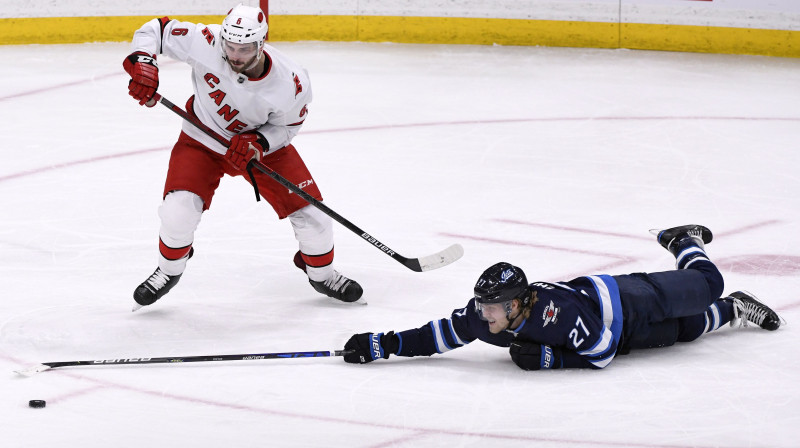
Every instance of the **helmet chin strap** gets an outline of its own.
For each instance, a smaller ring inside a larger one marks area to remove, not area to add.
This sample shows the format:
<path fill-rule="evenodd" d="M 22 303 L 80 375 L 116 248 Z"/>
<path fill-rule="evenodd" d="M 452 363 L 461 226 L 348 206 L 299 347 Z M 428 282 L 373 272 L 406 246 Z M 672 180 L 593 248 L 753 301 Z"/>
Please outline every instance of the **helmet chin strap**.
<path fill-rule="evenodd" d="M 508 322 L 507 326 L 501 331 L 505 331 L 509 330 L 514 321 L 519 317 L 522 311 L 512 318 L 510 315 L 512 310 L 509 309 L 506 314 L 506 318 Z"/>
<path fill-rule="evenodd" d="M 523 312 L 523 310 L 520 306 L 518 314 L 512 318 L 510 315 L 512 310 L 510 308 L 507 312 L 506 314 L 506 318 L 508 321 L 508 325 L 501 331 L 505 331 L 510 329 L 515 320 L 521 316 Z"/>
<path fill-rule="evenodd" d="M 250 69 L 254 67 L 260 60 L 261 57 L 263 53 L 263 42 L 257 45 L 257 53 L 255 58 L 253 62 L 250 66 L 245 69 L 245 71 Z"/>
<path fill-rule="evenodd" d="M 501 331 L 506 331 L 511 329 L 511 326 L 516 319 L 518 318 L 520 314 L 516 314 L 518 315 L 512 318 L 511 317 L 507 315 L 506 317 L 508 321 L 508 322 L 507 326 Z"/>
<path fill-rule="evenodd" d="M 259 51 L 257 55 L 249 66 L 242 70 L 242 74 L 247 71 L 251 69 L 257 65 L 260 60 L 261 52 Z"/>

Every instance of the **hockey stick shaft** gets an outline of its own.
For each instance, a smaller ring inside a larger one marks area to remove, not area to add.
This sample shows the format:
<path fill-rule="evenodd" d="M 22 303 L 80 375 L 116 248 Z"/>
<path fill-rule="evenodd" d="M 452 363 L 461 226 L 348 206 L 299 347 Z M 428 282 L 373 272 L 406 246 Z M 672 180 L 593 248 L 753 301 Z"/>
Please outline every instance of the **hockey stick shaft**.
<path fill-rule="evenodd" d="M 84 366 L 118 365 L 163 364 L 177 364 L 197 362 L 238 361 L 272 359 L 326 357 L 344 356 L 351 353 L 351 350 L 336 350 L 332 351 L 315 351 L 272 353 L 192 356 L 148 358 L 127 358 L 78 361 L 46 362 L 17 372 L 19 374 L 26 376 L 52 369 L 61 367 Z"/>
<path fill-rule="evenodd" d="M 418 258 L 408 258 L 401 255 L 330 208 L 261 162 L 254 159 L 248 163 L 248 173 L 253 168 L 265 174 L 305 200 L 312 205 L 381 251 L 413 271 L 421 272 L 442 267 L 455 261 L 463 255 L 463 249 L 460 245 L 455 244 L 440 252 L 426 257 Z M 231 145 L 228 140 L 164 97 L 156 93 L 149 103 L 154 101 L 159 102 L 218 142 L 227 148 Z"/>

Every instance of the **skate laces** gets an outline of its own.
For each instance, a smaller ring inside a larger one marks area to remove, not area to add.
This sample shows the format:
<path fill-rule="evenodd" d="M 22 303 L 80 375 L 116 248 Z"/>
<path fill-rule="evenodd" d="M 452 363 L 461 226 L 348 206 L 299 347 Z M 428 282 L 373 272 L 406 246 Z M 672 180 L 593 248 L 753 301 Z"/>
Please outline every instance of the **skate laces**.
<path fill-rule="evenodd" d="M 165 286 L 170 279 L 170 277 L 158 268 L 157 268 L 155 272 L 148 278 L 147 283 L 154 287 L 156 291 L 159 290 Z"/>
<path fill-rule="evenodd" d="M 695 227 L 695 228 L 688 230 L 687 233 L 691 236 L 697 238 L 702 238 L 702 230 L 699 228 Z"/>
<path fill-rule="evenodd" d="M 763 329 L 771 330 L 775 330 L 781 326 L 787 324 L 785 320 L 766 305 L 760 303 L 754 295 L 743 291 L 739 291 L 731 295 L 733 302 L 733 318 L 730 323 L 731 327 L 738 326 L 749 327 L 748 323 L 752 323 L 757 325 Z"/>
<path fill-rule="evenodd" d="M 742 317 L 741 322 L 741 326 L 748 327 L 748 321 L 760 326 L 761 326 L 767 316 L 767 310 L 763 307 L 749 300 L 738 299 L 734 299 L 735 309 L 738 309 L 737 317 Z"/>
<path fill-rule="evenodd" d="M 348 278 L 342 275 L 338 271 L 334 271 L 333 275 L 323 282 L 324 285 L 331 290 L 339 292 L 345 287 L 349 280 Z"/>

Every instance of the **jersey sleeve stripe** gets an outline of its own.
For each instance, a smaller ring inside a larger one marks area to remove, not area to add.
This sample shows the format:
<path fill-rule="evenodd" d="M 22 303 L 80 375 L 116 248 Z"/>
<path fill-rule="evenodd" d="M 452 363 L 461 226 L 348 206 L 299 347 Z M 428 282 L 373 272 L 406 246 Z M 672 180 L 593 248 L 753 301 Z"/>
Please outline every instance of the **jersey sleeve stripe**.
<path fill-rule="evenodd" d="M 605 367 L 613 360 L 615 353 L 611 354 L 605 358 L 597 360 L 593 360 L 589 359 L 588 361 L 596 367 L 599 368 L 603 368 Z"/>
<path fill-rule="evenodd" d="M 435 343 L 437 353 L 444 353 L 451 350 L 446 344 L 442 330 L 441 325 L 439 321 L 431 321 L 429 324 L 433 332 L 434 340 L 434 345 Z"/>
<path fill-rule="evenodd" d="M 618 341 L 621 335 L 622 327 L 622 311 L 621 302 L 617 285 L 615 280 L 611 277 L 606 275 L 600 276 L 588 276 L 594 285 L 600 300 L 601 315 L 604 325 L 611 330 L 615 340 Z"/>
<path fill-rule="evenodd" d="M 436 325 L 437 325 L 438 331 L 441 335 L 444 347 L 446 347 L 447 351 L 451 350 L 455 347 L 453 347 L 448 343 L 447 338 L 445 331 L 446 328 L 449 329 L 449 326 L 445 327 L 442 322 L 447 320 L 446 319 L 442 319 L 438 321 Z"/>
<path fill-rule="evenodd" d="M 588 361 L 598 368 L 603 368 L 609 364 L 616 354 L 617 345 L 620 339 L 622 330 L 622 310 L 619 292 L 616 282 L 611 276 L 605 275 L 587 277 L 594 285 L 598 297 L 602 320 L 604 324 L 603 333 L 599 341 L 590 349 L 578 353 L 586 357 Z"/>
<path fill-rule="evenodd" d="M 159 23 L 159 29 L 160 33 L 159 38 L 159 47 L 156 54 L 163 54 L 164 31 L 167 25 L 171 20 L 167 16 L 158 19 Z"/>
<path fill-rule="evenodd" d="M 459 346 L 463 346 L 467 344 L 467 342 L 463 341 L 458 335 L 454 328 L 451 320 L 447 318 L 447 320 L 452 337 L 453 335 L 453 339 Z"/>
<path fill-rule="evenodd" d="M 601 337 L 593 347 L 587 350 L 579 351 L 578 354 L 585 356 L 593 356 L 605 353 L 612 347 L 612 342 L 613 336 L 611 332 L 607 327 L 603 327 L 603 332 Z"/>

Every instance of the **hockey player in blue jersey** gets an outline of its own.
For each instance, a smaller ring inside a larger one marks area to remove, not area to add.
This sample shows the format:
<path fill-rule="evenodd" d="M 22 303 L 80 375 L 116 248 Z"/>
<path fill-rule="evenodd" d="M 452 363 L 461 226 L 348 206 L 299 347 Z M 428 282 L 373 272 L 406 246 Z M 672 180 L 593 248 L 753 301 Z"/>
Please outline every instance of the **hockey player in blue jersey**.
<path fill-rule="evenodd" d="M 708 228 L 698 225 L 687 225 L 654 232 L 659 243 L 676 257 L 676 271 L 621 275 L 590 275 L 558 283 L 539 282 L 529 283 L 521 268 L 502 262 L 489 267 L 479 278 L 474 288 L 474 296 L 464 308 L 454 310 L 450 317 L 433 321 L 422 327 L 399 332 L 354 334 L 346 343 L 345 350 L 353 351 L 343 357 L 346 362 L 364 364 L 380 358 L 387 359 L 391 354 L 409 357 L 443 353 L 477 340 L 501 347 L 509 347 L 512 360 L 522 369 L 531 370 L 566 368 L 605 368 L 618 354 L 627 354 L 630 350 L 670 346 L 677 342 L 689 342 L 728 323 L 747 326 L 749 321 L 766 330 L 775 330 L 782 324 L 779 316 L 750 293 L 738 291 L 723 298 L 723 276 L 706 255 L 704 245 L 712 241 L 712 233 Z"/>

